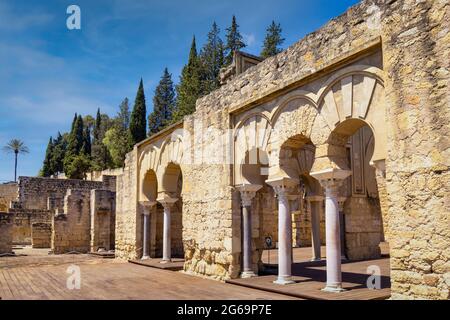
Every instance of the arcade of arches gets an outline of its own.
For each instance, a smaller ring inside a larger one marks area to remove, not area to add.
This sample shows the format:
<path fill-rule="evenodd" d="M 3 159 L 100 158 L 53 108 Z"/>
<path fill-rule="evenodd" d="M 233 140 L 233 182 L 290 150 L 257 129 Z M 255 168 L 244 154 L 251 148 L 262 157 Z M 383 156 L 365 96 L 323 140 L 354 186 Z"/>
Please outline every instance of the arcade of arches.
<path fill-rule="evenodd" d="M 264 61 L 197 102 L 197 111 L 181 122 L 140 143 L 127 155 L 124 173 L 118 180 L 116 228 L 116 256 L 126 259 L 159 258 L 165 263 L 173 257 L 184 257 L 184 271 L 220 280 L 242 277 L 256 277 L 264 267 L 261 259 L 267 237 L 271 238 L 278 251 L 278 285 L 292 284 L 292 247 L 311 247 L 311 260 L 321 260 L 320 247 L 325 244 L 327 277 L 324 289 L 338 294 L 342 289 L 341 261 L 380 258 L 380 242 L 390 246 L 392 298 L 422 298 L 445 299 L 449 297 L 449 240 L 448 211 L 444 207 L 448 182 L 448 167 L 438 151 L 430 151 L 431 158 L 422 161 L 408 153 L 418 141 L 407 133 L 411 121 L 413 106 L 408 115 L 399 116 L 399 100 L 403 90 L 397 80 L 391 56 L 394 46 L 380 38 L 389 26 L 378 20 L 379 29 L 369 29 L 367 22 L 375 18 L 366 1 L 278 56 Z M 350 29 L 341 36 L 346 43 L 339 46 L 321 40 L 325 33 L 331 38 L 344 28 Z M 412 6 L 397 10 L 408 16 L 416 9 Z M 379 12 L 390 12 L 392 8 L 387 4 L 376 8 Z M 321 48 L 312 54 L 307 48 Z M 404 45 L 399 37 L 395 46 Z M 413 57 L 402 57 L 414 64 Z M 420 127 L 415 129 L 415 134 L 422 132 Z M 419 99 L 429 99 L 429 93 Z"/>

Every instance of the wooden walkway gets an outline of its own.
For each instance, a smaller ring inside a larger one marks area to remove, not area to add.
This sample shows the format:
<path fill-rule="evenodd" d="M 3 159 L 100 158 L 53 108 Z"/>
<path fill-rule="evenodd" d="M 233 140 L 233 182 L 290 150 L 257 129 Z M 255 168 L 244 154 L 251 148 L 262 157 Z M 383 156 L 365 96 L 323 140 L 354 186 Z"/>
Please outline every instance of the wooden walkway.
<path fill-rule="evenodd" d="M 153 268 L 148 268 L 129 263 L 119 262 L 111 259 L 91 258 L 91 261 L 73 261 L 81 269 L 81 288 L 72 290 L 67 288 L 67 280 L 69 276 L 67 269 L 70 263 L 47 266 L 41 265 L 29 267 L 25 265 L 20 267 L 0 268 L 0 298 L 6 300 L 21 300 L 25 299 L 38 300 L 178 300 L 300 300 L 292 297 L 233 285 L 191 276 L 178 272 L 174 272 Z"/>

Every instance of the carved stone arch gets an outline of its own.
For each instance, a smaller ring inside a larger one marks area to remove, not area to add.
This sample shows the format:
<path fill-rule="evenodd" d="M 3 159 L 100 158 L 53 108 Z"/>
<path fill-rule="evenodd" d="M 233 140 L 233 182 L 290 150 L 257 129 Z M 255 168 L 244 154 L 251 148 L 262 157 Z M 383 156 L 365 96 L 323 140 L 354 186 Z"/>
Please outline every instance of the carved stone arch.
<path fill-rule="evenodd" d="M 319 92 L 318 104 L 321 116 L 325 121 L 333 134 L 347 135 L 351 135 L 365 123 L 373 130 L 375 143 L 375 148 L 372 161 L 382 160 L 386 158 L 386 141 L 387 137 L 385 124 L 386 110 L 386 106 L 384 94 L 384 86 L 382 78 L 382 70 L 375 67 L 360 65 L 355 65 L 338 71 L 329 78 L 324 84 Z"/>
<path fill-rule="evenodd" d="M 268 156 L 267 155 L 268 147 L 272 131 L 272 125 L 270 119 L 262 113 L 253 113 L 242 119 L 238 124 L 234 133 L 234 153 L 234 184 L 239 185 L 253 183 L 257 183 L 263 175 L 267 175 Z"/>
<path fill-rule="evenodd" d="M 183 163 L 183 136 L 175 131 L 168 137 L 164 140 L 161 146 L 158 164 L 158 171 L 157 173 L 158 179 L 161 183 L 158 192 L 161 193 L 175 194 L 178 188 L 178 181 L 180 177 Z"/>
<path fill-rule="evenodd" d="M 139 191 L 138 193 L 139 197 L 138 201 L 152 201 L 156 199 L 150 199 L 149 195 L 154 193 L 149 188 L 149 182 L 153 186 L 158 185 L 158 181 L 156 172 L 158 171 L 158 167 L 159 149 L 154 145 L 149 145 L 142 151 L 139 157 L 138 164 L 139 171 L 138 174 L 138 185 Z"/>
<path fill-rule="evenodd" d="M 183 156 L 183 140 L 181 135 L 174 133 L 164 140 L 161 146 L 161 149 L 159 157 L 159 166 L 165 168 L 169 163 L 173 163 L 177 165 L 181 165 Z"/>
<path fill-rule="evenodd" d="M 300 149 L 302 144 L 311 143 L 310 139 L 315 121 L 319 114 L 317 106 L 313 99 L 314 94 L 303 91 L 296 91 L 296 92 L 283 98 L 274 112 L 272 118 L 273 128 L 273 132 L 270 143 L 270 176 L 275 176 L 286 173 L 280 167 L 280 159 L 282 147 L 291 145 Z"/>

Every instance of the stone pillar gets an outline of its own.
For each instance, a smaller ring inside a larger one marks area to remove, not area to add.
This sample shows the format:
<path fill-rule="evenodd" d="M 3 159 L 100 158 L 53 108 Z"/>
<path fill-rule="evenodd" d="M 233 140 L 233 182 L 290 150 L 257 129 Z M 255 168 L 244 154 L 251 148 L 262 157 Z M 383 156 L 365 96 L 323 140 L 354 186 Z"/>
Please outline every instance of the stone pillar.
<path fill-rule="evenodd" d="M 268 180 L 267 183 L 273 187 L 278 199 L 278 216 L 279 214 L 278 223 L 278 277 L 274 284 L 286 285 L 295 283 L 292 279 L 292 219 L 290 207 L 291 194 L 294 188 L 299 182 L 298 180 L 287 178 L 278 178 L 280 179 Z"/>
<path fill-rule="evenodd" d="M 346 254 L 345 231 L 345 224 L 344 205 L 347 198 L 345 197 L 339 197 L 338 199 L 339 213 L 340 234 L 341 258 L 341 260 L 345 260 L 347 259 Z"/>
<path fill-rule="evenodd" d="M 263 187 L 260 185 L 244 185 L 239 187 L 238 187 L 241 197 L 243 211 L 242 212 L 243 246 L 242 259 L 243 263 L 242 268 L 241 278 L 248 278 L 255 277 L 256 275 L 253 269 L 253 263 L 252 259 L 253 255 L 252 244 L 252 214 L 251 210 L 252 200 L 255 196 L 257 191 Z"/>
<path fill-rule="evenodd" d="M 320 218 L 321 208 L 323 204 L 324 197 L 320 196 L 308 196 L 307 199 L 310 208 L 311 216 L 311 227 L 312 249 L 312 257 L 311 261 L 321 261 L 321 249 L 320 226 Z"/>
<path fill-rule="evenodd" d="M 144 201 L 146 202 L 141 202 L 141 203 L 143 210 L 143 251 L 142 260 L 145 260 L 150 258 L 149 251 L 150 244 L 149 246 L 150 235 L 149 233 L 150 227 L 149 229 L 150 215 L 152 210 L 156 203 L 155 201 Z"/>
<path fill-rule="evenodd" d="M 161 198 L 156 200 L 163 205 L 164 209 L 163 233 L 163 257 L 161 263 L 167 263 L 171 262 L 171 210 L 173 206 L 178 200 L 178 198 L 174 198 L 165 195 Z"/>
<path fill-rule="evenodd" d="M 346 178 L 351 175 L 351 171 L 333 168 L 318 172 L 311 173 L 312 177 L 318 180 L 325 190 L 326 218 L 326 249 L 327 271 L 327 282 L 326 287 L 322 290 L 332 292 L 341 292 L 345 290 L 342 287 L 341 256 L 341 247 L 339 215 L 338 194 L 339 187 Z"/>

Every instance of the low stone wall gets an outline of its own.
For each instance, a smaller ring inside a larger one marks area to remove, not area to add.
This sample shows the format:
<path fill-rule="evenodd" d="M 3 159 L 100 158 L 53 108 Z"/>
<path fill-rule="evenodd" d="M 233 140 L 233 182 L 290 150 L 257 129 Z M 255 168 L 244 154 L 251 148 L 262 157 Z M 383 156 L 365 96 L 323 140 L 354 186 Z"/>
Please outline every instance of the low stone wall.
<path fill-rule="evenodd" d="M 52 229 L 51 224 L 47 223 L 33 223 L 31 228 L 32 246 L 34 248 L 50 248 L 51 246 L 51 239 Z"/>
<path fill-rule="evenodd" d="M 9 213 L 0 212 L 0 254 L 11 253 L 12 251 L 12 229 L 13 231 L 12 217 Z"/>
<path fill-rule="evenodd" d="M 93 181 L 64 179 L 44 178 L 32 177 L 20 177 L 18 187 L 19 185 L 19 203 L 21 208 L 37 210 L 48 210 L 49 198 L 58 199 L 62 199 L 66 194 L 67 190 L 83 190 L 104 189 L 116 192 L 115 191 L 116 186 L 115 181 L 116 177 L 103 176 L 103 181 Z"/>
<path fill-rule="evenodd" d="M 17 200 L 18 194 L 18 184 L 16 183 L 6 183 L 4 184 L 0 184 L 0 211 L 7 212 L 10 207 L 10 203 L 13 201 Z"/>
<path fill-rule="evenodd" d="M 82 190 L 68 190 L 67 194 L 65 197 L 64 213 L 55 215 L 52 220 L 52 228 L 51 249 L 54 254 L 61 254 L 74 251 L 82 253 L 88 253 L 90 250 L 90 234 L 91 230 L 90 225 L 90 191 Z"/>
<path fill-rule="evenodd" d="M 114 249 L 115 235 L 114 228 L 115 230 L 115 193 L 108 190 L 91 190 L 90 197 L 90 217 L 91 221 L 90 225 L 91 229 L 90 231 L 91 241 L 91 251 L 96 252 L 101 248 L 108 250 Z"/>
<path fill-rule="evenodd" d="M 14 208 L 9 210 L 9 211 L 12 216 L 12 220 L 13 224 L 12 229 L 12 244 L 28 245 L 32 244 L 32 223 L 45 223 L 50 224 L 51 220 L 52 213 L 47 210 L 27 210 L 18 208 Z"/>

